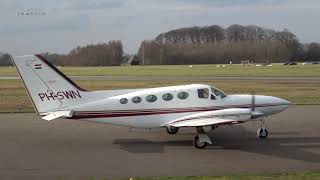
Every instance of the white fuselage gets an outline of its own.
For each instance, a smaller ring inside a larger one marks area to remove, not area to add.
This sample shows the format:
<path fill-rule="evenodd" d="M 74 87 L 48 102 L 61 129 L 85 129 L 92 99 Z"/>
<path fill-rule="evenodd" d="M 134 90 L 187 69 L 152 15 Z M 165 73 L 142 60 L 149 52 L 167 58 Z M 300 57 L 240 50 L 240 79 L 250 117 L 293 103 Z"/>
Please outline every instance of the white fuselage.
<path fill-rule="evenodd" d="M 187 85 L 134 90 L 132 92 L 120 93 L 114 96 L 104 98 L 87 103 L 69 107 L 65 109 L 73 111 L 72 119 L 91 121 L 138 128 L 154 128 L 163 127 L 170 121 L 202 112 L 236 108 L 250 109 L 252 105 L 252 95 L 231 95 L 225 96 L 224 93 L 217 89 L 207 85 L 195 84 L 191 85 Z M 260 117 L 272 115 L 280 112 L 287 108 L 290 102 L 276 97 L 268 96 L 255 95 L 255 111 L 261 113 Z M 256 118 L 238 117 L 238 121 L 245 122 Z M 217 116 L 224 116 L 227 114 L 217 111 Z"/>
<path fill-rule="evenodd" d="M 214 129 L 219 126 L 248 122 L 281 112 L 288 107 L 289 102 L 279 98 L 270 96 L 252 95 L 226 95 L 221 91 L 208 85 L 196 84 L 144 89 L 136 89 L 97 91 L 88 92 L 80 87 L 52 64 L 41 54 L 14 57 L 12 60 L 16 67 L 37 114 L 43 116 L 42 119 L 49 121 L 60 118 L 65 118 L 118 125 L 139 128 L 155 128 L 166 127 L 168 133 L 173 134 L 177 133 L 180 127 L 195 127 L 198 133 L 194 138 L 193 143 L 196 148 L 202 149 L 212 142 L 210 138 L 205 132 L 204 127 L 210 127 Z M 268 137 L 268 130 L 262 125 L 257 132 L 258 137 L 262 139 Z"/>

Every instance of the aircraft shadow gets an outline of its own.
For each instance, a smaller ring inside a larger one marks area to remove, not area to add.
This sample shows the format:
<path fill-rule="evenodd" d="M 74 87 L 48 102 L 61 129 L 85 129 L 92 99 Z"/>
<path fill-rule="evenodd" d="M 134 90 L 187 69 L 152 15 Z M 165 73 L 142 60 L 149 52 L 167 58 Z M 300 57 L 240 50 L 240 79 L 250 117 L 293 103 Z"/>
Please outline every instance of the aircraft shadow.
<path fill-rule="evenodd" d="M 165 147 L 168 146 L 192 146 L 192 141 L 189 140 L 185 141 L 175 141 L 159 142 L 155 142 L 144 139 L 136 138 L 134 139 L 117 139 L 112 143 L 117 144 L 119 144 L 121 149 L 131 153 L 164 153 L 165 151 Z"/>
<path fill-rule="evenodd" d="M 206 151 L 210 151 L 219 149 L 230 150 L 234 150 L 260 154 L 282 158 L 305 161 L 309 162 L 320 163 L 320 155 L 316 153 L 311 152 L 310 149 L 320 149 L 320 137 L 300 137 L 298 132 L 271 132 L 270 138 L 263 140 L 261 140 L 256 137 L 254 132 L 248 131 L 242 127 L 238 127 L 231 130 L 227 128 L 218 132 L 214 131 L 209 132 L 211 138 L 213 136 L 214 144 L 207 147 Z M 155 142 L 141 138 L 128 138 L 124 139 L 116 139 L 113 144 L 119 144 L 122 150 L 132 153 L 165 153 L 165 147 L 176 146 L 188 147 L 193 148 L 192 144 L 192 140 L 193 139 Z"/>

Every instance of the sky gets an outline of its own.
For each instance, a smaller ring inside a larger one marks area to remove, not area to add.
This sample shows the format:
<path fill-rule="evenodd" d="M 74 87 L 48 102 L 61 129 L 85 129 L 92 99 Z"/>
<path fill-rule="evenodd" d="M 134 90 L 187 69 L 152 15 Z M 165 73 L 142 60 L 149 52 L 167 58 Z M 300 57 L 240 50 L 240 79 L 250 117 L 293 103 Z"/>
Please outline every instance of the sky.
<path fill-rule="evenodd" d="M 320 42 L 320 25 L 319 21 L 320 13 L 320 0 L 275 0 L 67 0 L 27 0 L 0 0 L 0 52 L 5 52 L 15 55 L 32 54 L 46 52 L 68 54 L 74 47 L 90 44 L 106 42 L 113 40 L 122 40 L 124 51 L 128 53 L 136 53 L 142 40 L 150 40 L 155 38 L 158 34 L 182 27 L 216 25 L 227 27 L 232 24 L 251 25 L 256 25 L 277 30 L 288 29 L 296 35 L 300 41 L 305 43 L 312 42 Z M 40 13 L 36 15 L 25 15 L 27 12 Z M 23 16 L 21 12 L 25 13 Z"/>

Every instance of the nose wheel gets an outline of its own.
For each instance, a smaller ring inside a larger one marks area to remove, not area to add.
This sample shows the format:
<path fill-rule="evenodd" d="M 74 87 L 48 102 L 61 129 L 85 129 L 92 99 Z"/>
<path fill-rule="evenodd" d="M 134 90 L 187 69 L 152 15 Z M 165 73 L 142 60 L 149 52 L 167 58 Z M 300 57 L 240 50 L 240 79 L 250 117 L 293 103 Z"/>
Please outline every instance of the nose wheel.
<path fill-rule="evenodd" d="M 268 130 L 265 128 L 259 128 L 257 131 L 257 136 L 261 139 L 266 139 L 268 136 Z"/>
<path fill-rule="evenodd" d="M 266 139 L 267 138 L 269 133 L 267 129 L 265 127 L 265 123 L 263 119 L 261 122 L 261 129 L 260 127 L 257 131 L 257 137 L 259 137 L 261 139 Z"/>

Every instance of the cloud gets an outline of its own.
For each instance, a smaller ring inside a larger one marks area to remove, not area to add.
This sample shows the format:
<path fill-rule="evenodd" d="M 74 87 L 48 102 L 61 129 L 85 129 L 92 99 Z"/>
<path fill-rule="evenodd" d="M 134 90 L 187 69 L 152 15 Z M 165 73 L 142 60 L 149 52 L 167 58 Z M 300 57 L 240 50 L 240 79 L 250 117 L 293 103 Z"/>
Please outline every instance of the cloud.
<path fill-rule="evenodd" d="M 89 0 L 91 1 L 85 0 L 71 0 L 67 1 L 63 0 L 48 1 L 36 0 L 30 0 L 26 1 L 22 0 L 2 0 L 0 8 L 2 12 L 3 11 L 21 10 L 32 9 L 37 8 L 45 10 L 58 10 L 56 11 L 63 10 L 97 10 L 114 8 L 121 7 L 125 5 L 126 0 Z"/>
<path fill-rule="evenodd" d="M 114 39 L 122 40 L 126 50 L 132 53 L 136 52 L 141 41 L 145 39 L 152 39 L 159 33 L 177 28 L 191 26 L 202 26 L 216 24 L 223 26 L 228 26 L 232 24 L 254 24 L 268 28 L 273 28 L 279 30 L 286 28 L 297 34 L 300 39 L 305 42 L 312 41 L 320 41 L 319 37 L 320 26 L 317 22 L 320 15 L 318 8 L 320 5 L 320 1 L 316 0 L 308 0 L 304 1 L 298 0 L 89 0 L 71 0 L 67 1 L 63 0 L 48 1 L 38 0 L 2 0 L 0 8 L 0 51 L 4 51 L 13 52 L 19 54 L 29 53 L 36 50 L 47 51 L 62 53 L 67 53 L 73 48 L 80 44 L 103 42 Z M 46 12 L 46 15 L 38 17 L 34 16 L 25 17 L 17 16 L 17 11 L 26 10 L 30 9 L 39 9 Z M 35 42 L 32 46 L 27 45 L 31 42 Z M 41 41 L 46 38 L 46 42 Z"/>
<path fill-rule="evenodd" d="M 79 1 L 74 1 L 73 3 L 67 4 L 69 5 L 64 8 L 66 10 L 80 10 L 85 11 L 98 10 L 102 10 L 114 8 L 120 8 L 125 6 L 125 2 L 120 0 L 116 1 L 108 0 L 110 1 L 95 1 L 81 0 Z"/>
<path fill-rule="evenodd" d="M 33 33 L 38 32 L 42 32 L 65 31 L 78 31 L 87 29 L 90 25 L 90 19 L 88 15 L 84 14 L 69 14 L 65 13 L 67 14 L 54 16 L 56 15 L 49 14 L 42 16 L 21 16 L 15 15 L 18 17 L 11 17 L 11 21 L 4 21 L 1 25 L 0 31 L 1 35 L 10 35 L 14 36 L 16 34 L 22 34 L 20 33 L 26 34 L 31 32 Z M 51 17 L 45 17 L 49 15 Z"/>
<path fill-rule="evenodd" d="M 175 1 L 185 4 L 183 3 L 196 4 L 201 4 L 213 6 L 219 7 L 236 6 L 242 6 L 253 5 L 262 4 L 264 5 L 277 4 L 281 2 L 280 0 L 199 0 L 195 1 L 191 0 L 177 0 Z"/>

